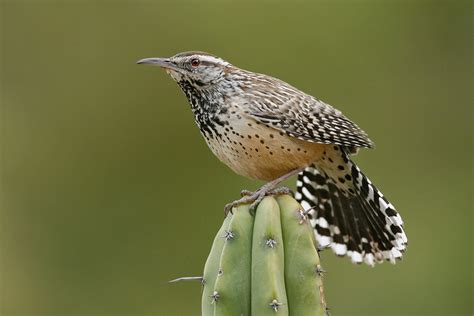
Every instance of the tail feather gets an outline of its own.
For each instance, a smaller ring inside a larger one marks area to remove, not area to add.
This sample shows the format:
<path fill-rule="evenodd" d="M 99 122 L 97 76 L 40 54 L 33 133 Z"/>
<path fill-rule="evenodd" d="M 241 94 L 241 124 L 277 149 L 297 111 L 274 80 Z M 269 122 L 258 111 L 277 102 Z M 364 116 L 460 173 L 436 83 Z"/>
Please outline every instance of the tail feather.
<path fill-rule="evenodd" d="M 339 256 L 348 255 L 354 263 L 364 262 L 370 265 L 387 260 L 394 262 L 402 257 L 402 252 L 406 249 L 407 239 L 403 229 L 402 219 L 393 206 L 348 157 L 346 152 L 342 149 L 338 152 L 351 175 L 346 177 L 347 181 L 337 181 L 337 175 L 333 169 L 327 167 L 323 164 L 312 165 L 298 175 L 296 198 L 308 213 L 311 223 L 316 231 L 316 239 L 320 247 L 330 247 Z"/>
<path fill-rule="evenodd" d="M 345 255 L 348 250 L 348 244 L 349 236 L 359 236 L 359 233 L 356 228 L 354 224 L 350 221 L 354 218 L 352 218 L 343 212 L 344 206 L 341 198 L 337 189 L 334 184 L 328 183 L 329 192 L 331 197 L 332 210 L 331 215 L 335 218 L 335 222 L 337 229 L 335 229 L 338 234 L 333 239 L 335 243 L 331 244 L 331 247 L 337 255 Z M 346 205 L 347 208 L 350 212 L 350 205 Z"/>

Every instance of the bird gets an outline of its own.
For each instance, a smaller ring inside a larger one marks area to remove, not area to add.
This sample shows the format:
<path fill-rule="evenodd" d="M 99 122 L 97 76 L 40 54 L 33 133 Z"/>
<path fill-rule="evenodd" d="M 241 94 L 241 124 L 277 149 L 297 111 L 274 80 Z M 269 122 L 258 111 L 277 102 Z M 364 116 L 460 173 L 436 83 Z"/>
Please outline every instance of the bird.
<path fill-rule="evenodd" d="M 266 195 L 289 193 L 289 189 L 277 186 L 284 180 L 297 175 L 295 198 L 301 205 L 314 230 L 319 249 L 331 248 L 336 255 L 349 257 L 353 263 L 365 263 L 371 266 L 386 261 L 394 263 L 401 258 L 407 247 L 407 240 L 401 216 L 387 199 L 372 183 L 350 158 L 361 148 L 374 148 L 374 144 L 363 130 L 332 106 L 276 78 L 242 69 L 215 55 L 199 51 L 181 52 L 169 58 L 143 58 L 136 63 L 158 66 L 164 69 L 183 91 L 189 103 L 199 130 L 214 155 L 236 173 L 247 178 L 266 181 L 264 185 L 254 192 L 243 190 L 241 198 L 225 206 L 226 214 L 239 204 L 250 203 L 252 211 Z"/>

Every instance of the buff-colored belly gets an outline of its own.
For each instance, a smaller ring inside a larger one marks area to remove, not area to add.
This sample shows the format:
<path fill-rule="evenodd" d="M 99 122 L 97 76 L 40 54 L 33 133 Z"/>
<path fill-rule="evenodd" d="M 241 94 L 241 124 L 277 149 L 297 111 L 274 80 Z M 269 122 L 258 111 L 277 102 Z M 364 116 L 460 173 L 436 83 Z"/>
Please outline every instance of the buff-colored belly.
<path fill-rule="evenodd" d="M 275 179 L 293 170 L 307 166 L 317 159 L 328 145 L 313 143 L 300 140 L 289 136 L 276 130 L 263 125 L 246 121 L 245 125 L 234 125 L 232 129 L 228 128 L 222 130 L 222 137 L 206 140 L 209 146 L 215 155 L 235 172 L 240 175 L 255 179 L 263 180 L 267 181 Z"/>

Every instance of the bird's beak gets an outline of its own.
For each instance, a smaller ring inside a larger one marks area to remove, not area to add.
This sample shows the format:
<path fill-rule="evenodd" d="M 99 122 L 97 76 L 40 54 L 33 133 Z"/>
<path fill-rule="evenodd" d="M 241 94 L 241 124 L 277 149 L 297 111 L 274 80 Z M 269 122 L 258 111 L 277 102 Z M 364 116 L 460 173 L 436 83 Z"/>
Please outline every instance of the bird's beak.
<path fill-rule="evenodd" d="M 167 69 L 178 71 L 180 71 L 180 70 L 175 63 L 173 63 L 170 59 L 166 58 L 147 58 L 137 61 L 137 64 L 147 64 L 155 66 L 158 66 Z"/>

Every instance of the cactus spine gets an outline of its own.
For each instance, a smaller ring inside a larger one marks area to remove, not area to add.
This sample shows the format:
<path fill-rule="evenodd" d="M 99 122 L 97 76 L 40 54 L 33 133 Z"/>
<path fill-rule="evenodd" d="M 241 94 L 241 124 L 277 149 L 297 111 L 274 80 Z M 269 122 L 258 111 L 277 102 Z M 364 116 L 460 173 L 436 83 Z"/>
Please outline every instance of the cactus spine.
<path fill-rule="evenodd" d="M 302 208 L 292 197 L 286 195 L 277 197 L 266 197 L 258 206 L 255 216 L 251 216 L 247 205 L 240 206 L 227 216 L 215 239 L 209 256 L 206 262 L 203 277 L 202 316 L 251 315 L 324 315 L 326 310 L 322 289 L 321 268 L 312 230 Z"/>

